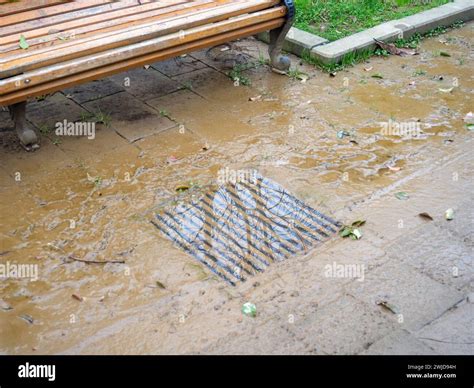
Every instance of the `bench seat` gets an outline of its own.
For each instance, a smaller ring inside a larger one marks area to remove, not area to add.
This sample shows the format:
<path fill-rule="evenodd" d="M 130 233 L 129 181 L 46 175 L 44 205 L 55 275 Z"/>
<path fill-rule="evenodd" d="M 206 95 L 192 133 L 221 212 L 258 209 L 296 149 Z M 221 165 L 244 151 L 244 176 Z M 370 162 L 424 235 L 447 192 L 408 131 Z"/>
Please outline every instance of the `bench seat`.
<path fill-rule="evenodd" d="M 166 59 L 238 38 L 281 27 L 284 23 L 287 9 L 279 0 L 173 0 L 151 1 L 141 0 L 113 2 L 102 0 L 76 2 L 46 2 L 52 4 L 44 8 L 24 10 L 0 16 L 0 105 L 10 105 L 34 97 L 157 61 Z M 25 50 L 19 47 L 20 36 L 24 36 L 29 47 Z"/>
<path fill-rule="evenodd" d="M 0 106 L 16 107 L 17 112 L 12 111 L 12 116 L 24 116 L 24 102 L 29 98 L 55 92 L 72 86 L 101 78 L 130 69 L 216 45 L 264 31 L 271 31 L 270 56 L 275 70 L 286 71 L 289 67 L 289 60 L 280 54 L 284 38 L 291 24 L 294 12 L 291 0 L 125 0 L 121 1 L 103 0 L 91 0 L 71 1 L 49 0 L 23 1 L 8 3 L 0 0 Z"/>

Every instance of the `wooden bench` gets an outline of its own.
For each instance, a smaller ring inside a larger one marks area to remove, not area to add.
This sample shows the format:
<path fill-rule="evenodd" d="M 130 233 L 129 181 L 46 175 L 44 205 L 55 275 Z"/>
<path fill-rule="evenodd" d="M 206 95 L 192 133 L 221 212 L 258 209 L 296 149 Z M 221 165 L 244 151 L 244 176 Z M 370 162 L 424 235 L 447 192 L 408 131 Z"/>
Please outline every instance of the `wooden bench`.
<path fill-rule="evenodd" d="M 37 147 L 38 140 L 34 131 L 29 128 L 25 116 L 26 102 L 28 98 L 55 92 L 71 86 L 98 79 L 133 68 L 141 66 L 265 31 L 270 31 L 271 39 L 269 50 L 272 65 L 275 70 L 285 73 L 290 67 L 290 60 L 281 54 L 284 39 L 293 21 L 294 13 L 293 0 L 126 0 L 122 1 L 98 0 L 65 1 L 57 0 L 36 0 L 13 2 L 0 0 L 0 106 L 8 106 L 15 124 L 15 129 L 22 144 L 28 149 Z"/>

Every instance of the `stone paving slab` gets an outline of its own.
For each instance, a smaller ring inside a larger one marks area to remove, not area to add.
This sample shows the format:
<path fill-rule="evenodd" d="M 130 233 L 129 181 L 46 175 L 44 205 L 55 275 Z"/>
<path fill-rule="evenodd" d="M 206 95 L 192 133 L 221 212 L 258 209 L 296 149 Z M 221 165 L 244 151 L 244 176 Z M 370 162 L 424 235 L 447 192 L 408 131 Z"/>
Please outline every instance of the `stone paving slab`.
<path fill-rule="evenodd" d="M 419 272 L 426 275 L 440 283 L 459 289 L 474 280 L 474 254 L 473 250 L 465 245 L 463 241 L 444 228 L 431 223 L 417 230 L 410 234 L 410 238 L 400 238 L 393 243 L 387 250 L 388 255 L 397 260 L 413 267 L 417 268 Z M 446 240 L 451 242 L 449 251 L 446 248 Z"/>
<path fill-rule="evenodd" d="M 91 112 L 101 112 L 110 116 L 111 120 L 110 125 L 122 136 L 132 142 L 175 126 L 173 122 L 166 117 L 162 116 L 156 111 L 144 103 L 124 92 L 86 103 L 83 105 Z"/>
<path fill-rule="evenodd" d="M 436 318 L 453 305 L 461 300 L 463 295 L 449 287 L 442 285 L 423 275 L 410 266 L 390 256 L 388 261 L 383 265 L 365 273 L 365 278 L 363 282 L 355 282 L 345 290 L 356 298 L 364 301 L 374 309 L 381 311 L 386 317 L 401 328 L 412 330 L 421 328 L 427 322 Z M 394 313 L 377 304 L 381 300 L 387 302 L 396 308 L 396 312 Z M 398 245 L 401 252 L 407 252 L 408 248 L 404 248 L 404 243 L 401 239 Z M 430 290 L 428 294 L 425 290 Z"/>
<path fill-rule="evenodd" d="M 407 331 L 402 329 L 399 329 L 383 338 L 373 344 L 366 350 L 359 354 L 364 355 L 433 355 L 438 354 L 432 348 L 423 342 L 417 339 L 414 335 Z"/>
<path fill-rule="evenodd" d="M 87 112 L 83 107 L 72 100 L 67 98 L 63 93 L 56 93 L 42 101 L 34 100 L 27 105 L 27 119 L 35 125 L 38 129 L 45 128 L 49 130 L 54 130 L 56 123 L 66 120 L 69 122 L 81 121 L 83 117 Z"/>
<path fill-rule="evenodd" d="M 141 101 L 145 102 L 152 98 L 163 96 L 178 90 L 180 87 L 179 83 L 160 73 L 152 67 L 147 68 L 149 69 L 141 68 L 135 69 L 109 77 L 117 85 L 124 88 L 129 93 Z"/>
<path fill-rule="evenodd" d="M 344 355 L 358 354 L 369 347 L 373 343 L 392 332 L 396 329 L 397 324 L 385 315 L 351 296 L 347 295 L 339 299 L 335 302 L 317 310 L 313 317 L 307 317 L 303 324 L 297 327 L 299 334 L 309 340 L 314 348 L 318 351 L 334 355 Z"/>
<path fill-rule="evenodd" d="M 437 319 L 425 326 L 415 333 L 418 340 L 427 346 L 433 348 L 436 353 L 446 355 L 457 355 L 461 354 L 470 355 L 474 355 L 474 303 L 464 302 L 451 309 Z"/>
<path fill-rule="evenodd" d="M 80 104 L 108 96 L 117 93 L 124 91 L 124 88 L 111 81 L 108 77 L 104 79 L 89 82 L 70 88 L 64 90 L 62 93 L 68 96 L 79 104 Z"/>
<path fill-rule="evenodd" d="M 173 78 L 186 89 L 189 89 L 202 96 L 206 97 L 208 92 L 217 87 L 219 88 L 224 87 L 229 88 L 233 88 L 233 81 L 225 75 L 209 67 L 205 67 L 205 68 L 184 74 L 176 76 Z"/>
<path fill-rule="evenodd" d="M 177 122 L 195 133 L 203 139 L 203 143 L 208 142 L 212 145 L 217 145 L 235 138 L 239 136 L 252 134 L 255 130 L 252 126 L 239 121 L 239 118 L 223 110 L 215 104 L 208 102 L 201 97 L 188 90 L 183 90 L 164 97 L 151 100 L 149 104 L 159 110 L 164 110 Z M 216 128 L 215 122 L 219 123 L 219 127 Z M 203 90 L 198 85 L 198 91 Z M 202 82 L 200 77 L 198 82 Z M 185 105 L 186 109 L 182 109 Z"/>
<path fill-rule="evenodd" d="M 169 77 L 173 77 L 184 74 L 207 67 L 207 65 L 190 55 L 187 55 L 183 57 L 183 56 L 159 62 L 152 64 L 152 67 L 157 70 Z"/>

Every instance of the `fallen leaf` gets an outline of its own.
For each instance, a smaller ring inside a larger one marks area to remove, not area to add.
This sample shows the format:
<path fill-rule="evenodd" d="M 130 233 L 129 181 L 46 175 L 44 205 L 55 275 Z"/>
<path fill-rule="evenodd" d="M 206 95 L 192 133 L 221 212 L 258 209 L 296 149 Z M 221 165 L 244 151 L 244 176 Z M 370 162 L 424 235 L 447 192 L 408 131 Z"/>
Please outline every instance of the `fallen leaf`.
<path fill-rule="evenodd" d="M 342 130 L 337 132 L 337 136 L 339 139 L 343 139 L 346 136 L 350 136 L 350 133 L 344 130 Z"/>
<path fill-rule="evenodd" d="M 410 197 L 409 196 L 406 192 L 397 192 L 395 195 L 396 198 L 400 200 L 406 200 Z"/>
<path fill-rule="evenodd" d="M 72 294 L 72 298 L 73 298 L 81 302 L 85 301 L 84 300 L 84 298 L 77 294 Z"/>
<path fill-rule="evenodd" d="M 381 306 L 392 312 L 394 314 L 399 314 L 399 309 L 395 306 L 387 301 L 383 300 L 379 301 L 377 301 L 376 304 Z"/>
<path fill-rule="evenodd" d="M 303 73 L 299 74 L 295 77 L 301 81 L 301 83 L 306 83 L 306 82 L 309 78 L 310 77 L 306 74 Z"/>
<path fill-rule="evenodd" d="M 242 309 L 243 310 L 241 310 L 244 315 L 251 317 L 256 317 L 257 313 L 257 310 L 255 304 L 248 302 L 244 304 L 243 303 Z"/>
<path fill-rule="evenodd" d="M 339 235 L 342 237 L 348 237 L 352 232 L 352 228 L 347 226 L 345 226 L 339 231 Z"/>
<path fill-rule="evenodd" d="M 357 227 L 355 228 L 362 226 L 366 223 L 366 220 L 356 220 L 358 221 L 354 221 L 351 225 L 353 227 Z"/>
<path fill-rule="evenodd" d="M 446 220 L 451 221 L 449 220 L 453 220 L 454 216 L 454 210 L 451 208 L 446 210 L 445 215 Z"/>
<path fill-rule="evenodd" d="M 379 79 L 383 79 L 383 77 L 380 73 L 376 73 L 370 76 L 373 78 Z"/>
<path fill-rule="evenodd" d="M 472 112 L 468 112 L 470 113 L 467 113 L 463 120 L 466 124 L 466 128 L 470 131 L 474 131 L 474 115 Z"/>
<path fill-rule="evenodd" d="M 166 289 L 165 285 L 159 281 L 154 282 L 156 283 L 157 287 L 158 287 L 162 289 Z"/>
<path fill-rule="evenodd" d="M 449 53 L 442 51 L 440 52 L 440 56 L 447 57 L 451 57 L 451 55 Z"/>
<path fill-rule="evenodd" d="M 358 229 L 353 229 L 351 234 L 351 238 L 355 240 L 359 240 L 362 236 L 362 234 L 360 230 Z"/>
<path fill-rule="evenodd" d="M 450 93 L 452 92 L 454 88 L 452 87 L 450 88 L 439 88 L 439 91 L 445 93 Z"/>
<path fill-rule="evenodd" d="M 22 319 L 25 321 L 30 324 L 33 324 L 34 322 L 34 321 L 33 317 L 27 314 L 23 314 L 18 317 Z"/>
<path fill-rule="evenodd" d="M 20 48 L 25 50 L 29 48 L 29 45 L 24 35 L 21 35 L 20 38 L 19 42 L 19 46 Z"/>
<path fill-rule="evenodd" d="M 187 185 L 181 185 L 176 187 L 175 191 L 180 192 L 184 192 L 190 189 L 191 188 Z"/>
<path fill-rule="evenodd" d="M 393 55 L 405 56 L 409 56 L 416 55 L 419 53 L 417 51 L 412 49 L 406 48 L 399 48 L 394 45 L 395 44 L 387 43 L 383 42 L 376 39 L 374 39 L 374 40 L 379 47 Z"/>
<path fill-rule="evenodd" d="M 418 216 L 426 220 L 432 221 L 434 220 L 428 213 L 424 212 L 423 213 L 419 213 Z"/>

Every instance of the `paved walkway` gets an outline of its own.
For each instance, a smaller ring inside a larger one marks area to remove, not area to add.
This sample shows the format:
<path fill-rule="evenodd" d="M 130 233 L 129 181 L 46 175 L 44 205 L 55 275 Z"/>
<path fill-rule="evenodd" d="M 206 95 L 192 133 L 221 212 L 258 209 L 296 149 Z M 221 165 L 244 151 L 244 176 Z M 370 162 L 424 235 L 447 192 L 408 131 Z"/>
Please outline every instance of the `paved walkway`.
<path fill-rule="evenodd" d="M 330 77 L 292 58 L 297 68 L 309 76 L 307 80 L 295 71 L 293 78 L 272 74 L 264 64 L 267 46 L 250 38 L 236 45 L 256 66 L 236 73 L 242 83 L 251 82 L 250 86 L 235 86 L 221 63 L 202 52 L 77 87 L 29 104 L 28 119 L 41 133 L 41 149 L 31 154 L 22 151 L 11 132 L 0 132 L 0 157 L 2 262 L 38 264 L 39 281 L 8 279 L 0 284 L 3 301 L 13 308 L 0 313 L 0 353 L 155 353 L 473 354 L 473 187 L 472 133 L 467 130 L 462 118 L 472 109 L 473 23 L 422 43 L 420 56 L 376 58 Z M 260 173 L 280 183 L 310 205 L 346 223 L 361 219 L 367 220 L 361 241 L 343 240 L 338 237 L 302 255 L 296 255 L 233 289 L 220 281 L 161 236 L 150 224 L 151 210 L 171 206 L 177 185 L 194 183 L 195 193 L 215 181 L 221 168 L 238 169 L 257 168 Z M 62 122 L 99 120 L 110 122 L 108 126 L 98 124 L 94 140 L 55 135 L 53 127 Z M 417 124 L 417 137 L 405 138 L 384 133 L 380 123 Z M 360 269 L 359 278 L 332 276 L 328 268 Z M 257 304 L 257 318 L 243 317 L 240 308 L 247 300 Z M 12 128 L 7 112 L 0 111 L 0 129 Z M 86 264 L 77 260 L 124 261 L 116 264 Z M 446 222 L 443 212 L 453 207 L 455 219 Z M 398 200 L 393 194 L 407 191 L 409 200 Z M 417 214 L 427 211 L 435 220 L 427 221 Z M 34 319 L 33 325 L 17 317 L 26 314 Z"/>

